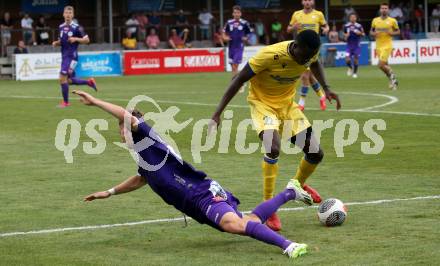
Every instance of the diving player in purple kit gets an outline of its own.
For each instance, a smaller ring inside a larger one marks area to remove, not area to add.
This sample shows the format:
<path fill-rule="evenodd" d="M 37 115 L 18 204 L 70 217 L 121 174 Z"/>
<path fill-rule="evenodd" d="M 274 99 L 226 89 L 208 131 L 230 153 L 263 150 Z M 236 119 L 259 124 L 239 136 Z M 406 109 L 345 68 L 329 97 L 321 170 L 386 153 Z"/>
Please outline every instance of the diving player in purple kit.
<path fill-rule="evenodd" d="M 218 230 L 234 234 L 245 235 L 268 244 L 280 247 L 287 256 L 294 258 L 307 253 L 307 245 L 294 242 L 289 240 L 267 227 L 264 223 L 279 207 L 289 201 L 298 200 L 311 206 L 312 202 L 310 195 L 302 189 L 298 181 L 290 181 L 285 190 L 271 199 L 260 204 L 247 216 L 238 211 L 237 206 L 240 202 L 232 193 L 223 189 L 216 181 L 209 179 L 205 173 L 197 170 L 178 156 L 169 145 L 165 143 L 143 119 L 141 113 L 137 111 L 129 112 L 121 107 L 95 98 L 89 94 L 82 91 L 73 91 L 73 93 L 79 95 L 82 102 L 87 105 L 96 106 L 109 113 L 119 120 L 121 138 L 138 154 L 138 173 L 120 184 L 106 191 L 96 192 L 85 197 L 84 201 L 92 201 L 96 199 L 104 199 L 116 194 L 126 193 L 138 189 L 147 184 L 167 203 L 202 224 L 206 224 Z"/>
<path fill-rule="evenodd" d="M 233 8 L 233 19 L 228 20 L 224 27 L 223 32 L 223 40 L 229 42 L 228 46 L 229 48 L 228 56 L 232 69 L 232 74 L 233 78 L 237 75 L 238 71 L 239 64 L 242 62 L 242 58 L 244 49 L 244 43 L 248 40 L 247 36 L 250 32 L 250 28 L 249 23 L 245 20 L 241 18 L 241 7 L 236 4 Z M 241 93 L 244 89 L 243 85 Z"/>
<path fill-rule="evenodd" d="M 62 59 L 60 75 L 60 82 L 63 99 L 59 106 L 60 108 L 68 107 L 70 104 L 68 98 L 69 88 L 69 84 L 80 85 L 87 85 L 97 91 L 96 83 L 93 78 L 86 80 L 75 78 L 75 74 L 74 70 L 78 60 L 78 55 L 77 50 L 79 44 L 88 44 L 90 41 L 88 35 L 84 33 L 83 28 L 77 24 L 73 22 L 74 14 L 74 8 L 71 6 L 66 6 L 64 9 L 63 15 L 65 22 L 59 26 L 60 35 L 58 40 L 52 43 L 53 47 L 61 46 Z"/>
<path fill-rule="evenodd" d="M 344 35 L 347 42 L 346 55 L 346 63 L 348 67 L 347 75 L 357 79 L 357 73 L 359 61 L 359 58 L 361 51 L 360 43 L 361 37 L 365 35 L 363 28 L 361 24 L 357 23 L 357 15 L 353 12 L 349 17 L 349 22 L 344 25 Z M 353 57 L 353 65 L 352 63 L 352 59 Z"/>

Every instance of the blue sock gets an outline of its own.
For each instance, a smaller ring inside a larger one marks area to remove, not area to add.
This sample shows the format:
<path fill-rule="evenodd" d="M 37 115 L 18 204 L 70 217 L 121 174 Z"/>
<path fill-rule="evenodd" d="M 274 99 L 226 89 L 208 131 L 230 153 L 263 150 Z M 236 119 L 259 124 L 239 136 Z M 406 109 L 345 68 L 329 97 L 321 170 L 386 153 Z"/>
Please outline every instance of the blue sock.
<path fill-rule="evenodd" d="M 64 102 L 67 103 L 68 103 L 69 99 L 68 100 L 69 88 L 68 83 L 62 83 L 61 85 L 61 89 Z"/>
<path fill-rule="evenodd" d="M 317 81 L 316 83 L 312 84 L 312 87 L 314 91 L 318 91 L 320 89 L 320 85 Z"/>
<path fill-rule="evenodd" d="M 303 86 L 301 87 L 301 91 L 300 95 L 305 97 L 307 95 L 308 91 L 308 86 Z"/>

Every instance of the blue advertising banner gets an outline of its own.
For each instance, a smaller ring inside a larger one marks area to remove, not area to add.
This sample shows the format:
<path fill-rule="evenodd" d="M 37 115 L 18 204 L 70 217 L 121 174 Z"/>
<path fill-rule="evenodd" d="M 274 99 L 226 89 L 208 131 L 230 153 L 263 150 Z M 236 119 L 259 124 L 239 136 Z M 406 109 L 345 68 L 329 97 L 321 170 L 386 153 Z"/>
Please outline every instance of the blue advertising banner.
<path fill-rule="evenodd" d="M 114 76 L 122 74 L 121 60 L 121 56 L 120 52 L 101 52 L 97 53 L 79 53 L 78 63 L 75 69 L 76 75 L 80 77 L 105 76 Z"/>
<path fill-rule="evenodd" d="M 35 14 L 45 14 L 62 13 L 65 6 L 68 5 L 68 0 L 21 0 L 21 11 L 26 13 Z"/>
<path fill-rule="evenodd" d="M 320 53 L 323 60 L 326 66 L 334 66 L 338 67 L 342 66 L 346 66 L 345 61 L 346 51 L 346 47 L 347 47 L 346 43 L 327 43 L 322 45 Z M 369 42 L 361 42 L 361 54 L 359 60 L 359 65 L 369 65 L 369 58 L 370 54 L 369 49 Z"/>

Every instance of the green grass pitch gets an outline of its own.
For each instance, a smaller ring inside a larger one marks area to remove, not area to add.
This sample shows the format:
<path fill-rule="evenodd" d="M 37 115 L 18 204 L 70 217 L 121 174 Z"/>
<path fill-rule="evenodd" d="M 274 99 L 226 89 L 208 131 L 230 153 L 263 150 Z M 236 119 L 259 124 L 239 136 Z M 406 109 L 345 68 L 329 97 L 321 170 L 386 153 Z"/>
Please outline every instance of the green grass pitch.
<path fill-rule="evenodd" d="M 98 109 L 81 105 L 72 94 L 72 106 L 67 109 L 56 109 L 60 95 L 57 81 L 18 82 L 14 81 L 0 81 L 0 182 L 0 265 L 285 265 L 292 262 L 277 248 L 263 244 L 249 238 L 221 233 L 190 220 L 187 228 L 182 221 L 163 222 L 113 228 L 8 236 L 4 233 L 131 222 L 181 217 L 180 213 L 164 203 L 148 188 L 100 201 L 84 203 L 81 198 L 89 193 L 110 188 L 136 172 L 136 166 L 128 153 L 112 143 L 119 140 L 116 122 L 108 115 Z M 323 131 L 321 141 L 325 154 L 324 160 L 309 181 L 324 197 L 336 197 L 345 202 L 363 202 L 377 200 L 440 195 L 439 141 L 440 123 L 440 64 L 393 66 L 401 84 L 398 91 L 388 91 L 386 77 L 375 67 L 361 67 L 358 80 L 345 76 L 345 68 L 326 69 L 329 82 L 342 99 L 343 109 L 337 113 L 331 104 L 326 112 L 318 111 L 318 101 L 314 93 L 309 93 L 306 114 L 309 120 L 354 119 L 361 125 L 359 139 L 352 145 L 344 149 L 345 157 L 337 158 L 334 147 L 334 128 Z M 316 209 L 280 212 L 283 225 L 282 233 L 290 239 L 309 244 L 309 254 L 299 259 L 300 264 L 315 265 L 438 265 L 440 261 L 440 199 L 430 199 L 399 201 L 370 205 L 353 205 L 348 207 L 348 218 L 343 226 L 336 228 L 327 228 L 320 225 L 316 217 Z M 158 101 L 163 109 L 176 104 L 180 109 L 177 120 L 209 118 L 230 80 L 230 73 L 159 75 L 105 78 L 96 79 L 101 91 L 93 94 L 125 106 L 130 98 L 136 95 L 147 95 Z M 202 164 L 194 164 L 235 194 L 241 201 L 240 210 L 250 210 L 262 200 L 261 153 L 240 156 L 234 149 L 235 129 L 239 121 L 249 117 L 245 94 L 240 94 L 233 101 L 233 127 L 230 149 L 227 154 L 219 154 L 216 149 L 202 153 Z M 73 153 L 73 164 L 67 164 L 62 153 L 54 147 L 57 124 L 64 118 L 78 119 L 82 126 L 80 143 Z M 101 132 L 107 142 L 106 150 L 100 155 L 86 155 L 81 148 L 84 142 L 91 141 L 84 131 L 86 123 L 95 117 L 109 120 L 109 129 Z M 383 119 L 386 123 L 386 131 L 378 131 L 386 144 L 379 155 L 366 155 L 361 152 L 361 142 L 369 140 L 362 134 L 362 127 L 368 119 Z M 294 174 L 301 155 L 282 155 L 280 159 L 280 171 L 276 188 L 279 192 Z M 192 123 L 180 133 L 172 135 L 185 159 L 192 163 L 191 148 Z M 258 142 L 254 132 L 248 131 L 248 141 Z M 388 103 L 395 97 L 398 102 L 371 109 L 367 108 Z M 291 203 L 283 207 L 299 207 L 302 205 Z"/>

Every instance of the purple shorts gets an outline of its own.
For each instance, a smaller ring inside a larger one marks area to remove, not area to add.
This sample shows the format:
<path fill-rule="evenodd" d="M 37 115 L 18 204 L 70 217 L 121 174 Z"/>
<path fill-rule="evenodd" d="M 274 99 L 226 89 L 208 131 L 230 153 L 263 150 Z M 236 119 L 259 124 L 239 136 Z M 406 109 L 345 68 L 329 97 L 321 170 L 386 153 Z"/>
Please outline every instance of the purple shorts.
<path fill-rule="evenodd" d="M 354 56 L 355 57 L 359 57 L 361 52 L 361 47 L 359 46 L 350 46 L 348 45 L 346 49 L 346 57 L 350 57 Z"/>
<path fill-rule="evenodd" d="M 238 49 L 236 48 L 231 48 L 233 49 L 229 49 L 229 55 L 228 53 L 229 60 L 229 64 L 240 64 L 242 61 L 243 52 L 243 48 Z"/>
<path fill-rule="evenodd" d="M 223 231 L 220 227 L 220 222 L 222 218 L 226 213 L 231 212 L 236 213 L 239 217 L 243 217 L 240 211 L 238 211 L 239 200 L 233 196 L 233 194 L 228 191 L 221 189 L 222 192 L 218 194 L 221 195 L 214 198 L 213 194 L 211 190 L 206 190 L 205 192 L 198 196 L 193 205 L 198 214 L 197 217 L 194 217 L 198 222 L 207 224 L 214 228 L 218 230 Z M 215 183 L 220 187 L 217 182 L 213 181 Z"/>
<path fill-rule="evenodd" d="M 73 77 L 75 76 L 75 72 L 74 70 L 77 64 L 77 60 L 71 57 L 64 57 L 62 58 L 61 69 L 60 74 L 65 75 L 66 75 L 69 77 Z"/>

